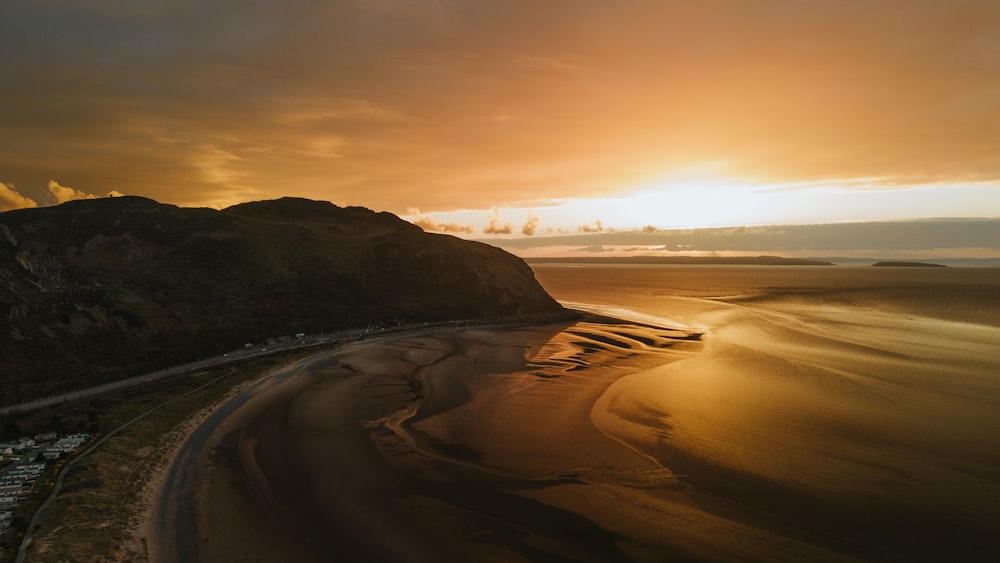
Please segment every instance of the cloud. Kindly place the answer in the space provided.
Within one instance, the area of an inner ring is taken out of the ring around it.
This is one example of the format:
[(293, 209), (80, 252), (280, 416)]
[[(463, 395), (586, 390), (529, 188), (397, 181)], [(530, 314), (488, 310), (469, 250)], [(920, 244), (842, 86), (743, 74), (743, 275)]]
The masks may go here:
[(433, 219), (420, 217), (414, 220), (413, 223), (426, 231), (440, 232), (454, 234), (471, 234), (475, 231), (471, 225), (462, 225), (455, 223), (440, 223)]
[(23, 195), (18, 191), (13, 183), (0, 182), (0, 211), (5, 211), (17, 209), (37, 207), (37, 202)]
[[(229, 150), (213, 145), (206, 145), (201, 148), (202, 155), (197, 165), (204, 181), (215, 184), (229, 185), (235, 183), (245, 174), (238, 165), (243, 159)], [(318, 142), (314, 150), (323, 150)]]
[[(53, 174), (82, 186), (139, 186), (140, 194), (173, 203), (207, 205), (236, 198), (298, 195), (399, 212), (412, 200), (439, 211), (532, 206), (559, 199), (620, 195), (701, 162), (726, 162), (720, 174), (757, 184), (795, 185), (872, 177), (872, 186), (1000, 181), (996, 144), (1000, 115), (996, 61), (1000, 60), (1000, 43), (994, 40), (1000, 3), (968, 0), (892, 2), (775, 0), (764, 7), (744, 1), (668, 2), (641, 0), (622, 6), (596, 0), (530, 3), (519, 0), (462, 2), (387, 0), (336, 2), (140, 2), (6, 2), (0, 35), (19, 48), (17, 57), (0, 57), (0, 76), (4, 76), (0, 171), (17, 186), (43, 186)], [(231, 23), (239, 4), (239, 26)]]
[(519, 63), (527, 67), (541, 70), (558, 71), (577, 71), (582, 69), (581, 66), (567, 62), (559, 58), (554, 57), (532, 56), (524, 56), (519, 59)]
[(522, 234), (529, 236), (533, 236), (536, 232), (538, 227), (539, 218), (529, 211), (527, 220), (521, 229)]
[[(20, 193), (12, 182), (0, 182), (0, 211), (6, 211), (15, 209), (39, 207), (39, 202)], [(62, 185), (54, 180), (49, 180), (47, 186), (49, 196), (48, 201), (55, 205), (61, 204), (72, 200), (93, 199), (102, 197)], [(120, 197), (126, 194), (113, 189), (105, 196), (110, 197)]]
[(60, 185), (55, 179), (48, 182), (48, 190), (57, 205), (73, 200), (88, 199), (95, 199), (97, 196), (69, 187)]
[(61, 185), (55, 179), (48, 182), (48, 190), (55, 204), (61, 204), (69, 201), (87, 199), (96, 199), (102, 197), (119, 197), (126, 195), (116, 190), (112, 190), (104, 196), (101, 196), (89, 193), (70, 187)]
[(442, 223), (431, 218), (423, 217), (418, 207), (407, 207), (407, 214), (413, 216), (413, 220), (411, 222), (426, 231), (433, 232), (440, 232), (452, 234), (471, 234), (475, 231), (471, 225), (464, 225), (456, 223)]
[(513, 228), (509, 222), (501, 223), (500, 211), (496, 208), (492, 208), (490, 215), (490, 219), (483, 232), (487, 234), (512, 234)]

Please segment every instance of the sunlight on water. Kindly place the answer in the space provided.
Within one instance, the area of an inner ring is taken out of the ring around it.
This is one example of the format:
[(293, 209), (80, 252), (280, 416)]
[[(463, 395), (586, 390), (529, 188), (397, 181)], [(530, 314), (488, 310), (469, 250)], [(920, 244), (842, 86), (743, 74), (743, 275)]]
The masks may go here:
[[(610, 387), (593, 419), (601, 429), (651, 455), (696, 488), (732, 495), (734, 486), (763, 510), (801, 514), (821, 524), (827, 518), (784, 498), (837, 498), (837, 510), (861, 514), (869, 507), (873, 526), (885, 527), (889, 538), (909, 526), (966, 530), (969, 523), (994, 522), (1000, 494), (1000, 448), (991, 437), (1000, 423), (1000, 306), (1000, 278), (995, 271), (967, 270), (928, 273), (909, 270), (873, 271), (865, 269), (642, 267), (623, 272), (591, 267), (535, 267), (540, 281), (556, 298), (574, 303), (594, 303), (600, 311), (631, 310), (643, 316), (673, 318), (706, 331), (704, 353), (623, 377)], [(781, 491), (767, 496), (768, 486)]]

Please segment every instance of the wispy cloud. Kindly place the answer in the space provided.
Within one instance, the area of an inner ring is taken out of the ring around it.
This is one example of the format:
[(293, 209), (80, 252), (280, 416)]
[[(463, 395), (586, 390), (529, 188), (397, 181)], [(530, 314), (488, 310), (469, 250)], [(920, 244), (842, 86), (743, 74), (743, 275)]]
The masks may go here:
[(522, 65), (531, 68), (555, 71), (578, 71), (583, 69), (582, 66), (568, 62), (562, 59), (555, 57), (533, 56), (525, 56), (520, 58), (518, 62)]

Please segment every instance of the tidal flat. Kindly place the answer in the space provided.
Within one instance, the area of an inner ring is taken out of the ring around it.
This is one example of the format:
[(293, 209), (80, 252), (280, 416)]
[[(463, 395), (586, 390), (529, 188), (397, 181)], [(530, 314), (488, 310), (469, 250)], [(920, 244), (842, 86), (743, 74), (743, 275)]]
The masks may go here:
[(501, 329), (435, 330), (390, 340), (362, 342), (300, 362), (247, 394), (236, 408), (205, 430), (205, 446), (182, 455), (196, 456), (192, 511), (182, 514), (166, 505), (157, 509), (160, 520), (194, 520), (186, 542), (161, 535), (155, 542), (184, 560), (232, 560), (251, 556), (267, 560), (443, 561), (888, 560), (988, 559), (998, 554), (993, 532), (1000, 526), (1000, 451), (991, 435), (1000, 423), (1000, 302), (1000, 275), (990, 269), (893, 269), (780, 267), (564, 266), (535, 266), (538, 279), (556, 299), (593, 314), (571, 324)]

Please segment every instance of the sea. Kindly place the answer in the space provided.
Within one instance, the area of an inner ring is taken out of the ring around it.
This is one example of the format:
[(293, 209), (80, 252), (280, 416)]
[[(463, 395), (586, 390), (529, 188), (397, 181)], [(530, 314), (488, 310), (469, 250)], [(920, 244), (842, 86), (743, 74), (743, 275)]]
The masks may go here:
[[(703, 516), (741, 525), (716, 525), (721, 559), (859, 558), (869, 560), (993, 560), (1000, 554), (1000, 331), (1000, 269), (845, 266), (777, 266), (571, 265), (534, 265), (537, 280), (564, 305), (662, 326), (680, 326), (701, 335), (703, 348), (684, 358), (623, 376), (591, 414), (597, 426), (671, 470), (686, 491), (711, 501)], [(775, 535), (828, 549), (825, 553), (797, 552)]]

